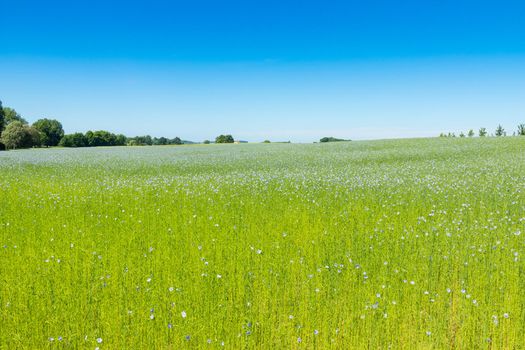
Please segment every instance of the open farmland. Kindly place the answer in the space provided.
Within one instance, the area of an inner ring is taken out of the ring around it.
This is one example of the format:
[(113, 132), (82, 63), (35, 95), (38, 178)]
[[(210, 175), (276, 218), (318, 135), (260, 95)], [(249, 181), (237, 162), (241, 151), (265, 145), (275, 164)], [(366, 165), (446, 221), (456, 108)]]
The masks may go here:
[(171, 349), (198, 348), (260, 349), (321, 348), (347, 349), (356, 348), (525, 348), (525, 137), (450, 139), (446, 138), (315, 144), (213, 145), (75, 149), (42, 149), (0, 152), (0, 348)]

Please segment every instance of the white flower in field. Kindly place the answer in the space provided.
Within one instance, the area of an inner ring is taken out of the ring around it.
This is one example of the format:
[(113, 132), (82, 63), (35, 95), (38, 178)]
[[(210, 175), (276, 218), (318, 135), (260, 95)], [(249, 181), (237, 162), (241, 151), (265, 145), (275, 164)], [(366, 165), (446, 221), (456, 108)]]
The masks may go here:
[(410, 281), (411, 286), (412, 285), (415, 285), (415, 281), (411, 280), (413, 281)]
[(100, 344), (103, 342), (103, 339), (99, 337), (99, 338), (96, 339), (96, 342)]
[(217, 279), (221, 279), (222, 277), (222, 275), (218, 274), (217, 275)]
[(49, 341), (52, 342), (55, 340), (53, 337), (49, 337)]
[(302, 338), (300, 337), (298, 337), (297, 340), (298, 343), (301, 343), (302, 342)]
[(182, 311), (181, 313), (181, 317), (184, 318), (188, 317), (187, 316), (186, 311)]
[(431, 336), (432, 332), (431, 334), (431, 331), (426, 331), (426, 335), (429, 336)]
[(260, 255), (261, 253), (262, 255), (262, 250), (260, 249), (259, 249), (255, 252)]
[(293, 315), (289, 315), (289, 319), (291, 320), (295, 317)]
[(154, 314), (152, 314), (149, 316), (150, 320), (154, 320), (155, 317)]
[(451, 293), (453, 291), (449, 288), (446, 289), (447, 293)]
[(174, 291), (174, 287), (172, 286), (168, 288), (169, 292), (173, 292)]
[(318, 335), (319, 332), (316, 328), (314, 331), (314, 335)]
[(152, 279), (150, 278), (151, 277), (147, 278), (146, 282), (149, 283), (150, 283)]
[(521, 233), (521, 231), (519, 230), (514, 233), (515, 236), (519, 236)]
[(504, 313), (503, 316), (504, 318), (508, 319), (509, 318), (509, 314), (508, 313)]

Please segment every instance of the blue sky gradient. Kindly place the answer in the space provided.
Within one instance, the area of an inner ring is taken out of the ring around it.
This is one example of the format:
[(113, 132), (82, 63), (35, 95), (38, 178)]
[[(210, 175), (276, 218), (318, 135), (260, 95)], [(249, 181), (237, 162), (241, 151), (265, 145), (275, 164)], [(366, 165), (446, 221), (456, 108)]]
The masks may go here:
[(435, 136), (442, 131), (465, 131), (483, 126), (491, 131), (500, 123), (511, 133), (525, 117), (525, 3), (516, 1), (230, 1), (62, 1), (0, 0), (3, 15), (0, 33), (0, 98), (6, 105), (14, 107), (30, 122), (45, 116), (61, 120), (67, 132), (104, 129), (129, 135), (177, 136), (196, 141), (213, 138), (219, 133), (232, 133), (236, 138), (257, 141), (265, 139), (307, 142), (330, 136), (358, 139), (425, 136)]

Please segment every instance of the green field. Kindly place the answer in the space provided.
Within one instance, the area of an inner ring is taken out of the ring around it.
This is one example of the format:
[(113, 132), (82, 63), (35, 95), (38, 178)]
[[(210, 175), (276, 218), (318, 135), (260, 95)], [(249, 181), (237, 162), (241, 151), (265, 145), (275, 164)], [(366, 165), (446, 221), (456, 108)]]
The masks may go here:
[(436, 348), (478, 349), (525, 348), (525, 137), (454, 139), (447, 138), (313, 144), (268, 144), (93, 148), (89, 149), (42, 149), (0, 152), (0, 349), (182, 349), (189, 348), (272, 349)]

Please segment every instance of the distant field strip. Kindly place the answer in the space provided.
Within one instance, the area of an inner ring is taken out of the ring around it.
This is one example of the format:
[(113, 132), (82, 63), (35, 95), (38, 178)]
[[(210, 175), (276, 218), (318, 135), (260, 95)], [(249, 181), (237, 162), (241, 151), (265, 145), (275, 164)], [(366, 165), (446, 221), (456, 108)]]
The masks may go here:
[(0, 152), (0, 349), (7, 349), (277, 349), (446, 348), (469, 349), (525, 349), (525, 137), (445, 138), (311, 144), (262, 144), (46, 149)]

